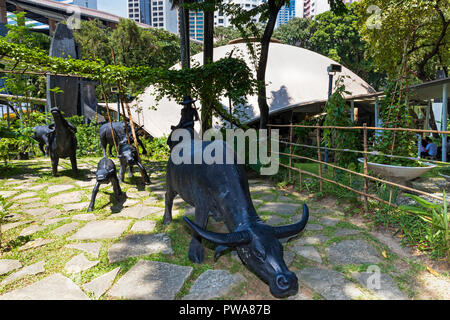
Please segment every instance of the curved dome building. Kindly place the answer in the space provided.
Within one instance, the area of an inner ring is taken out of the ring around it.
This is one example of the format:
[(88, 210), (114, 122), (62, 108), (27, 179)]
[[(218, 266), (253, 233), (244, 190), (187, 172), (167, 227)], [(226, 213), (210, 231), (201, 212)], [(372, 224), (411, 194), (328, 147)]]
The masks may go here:
[[(271, 117), (288, 111), (316, 113), (320, 111), (327, 99), (328, 93), (329, 78), (327, 68), (331, 64), (338, 64), (329, 58), (309, 50), (274, 42), (270, 44), (268, 62), (266, 74), (267, 94)], [(175, 101), (164, 98), (157, 103), (153, 94), (155, 88), (151, 86), (131, 104), (133, 111), (133, 120), (144, 126), (145, 130), (154, 137), (161, 137), (169, 134), (171, 125), (175, 125), (179, 122), (181, 106)], [(376, 92), (371, 86), (349, 69), (343, 67), (339, 75), (345, 76), (344, 84), (352, 96), (365, 95)], [(242, 57), (254, 72), (254, 69), (245, 43), (236, 43), (214, 48), (214, 60), (227, 57), (232, 53), (232, 57)], [(242, 122), (249, 124), (259, 120), (259, 110), (256, 95), (247, 97), (248, 105), (245, 109), (245, 115), (240, 116)], [(192, 62), (203, 63), (203, 52), (190, 57)], [(228, 99), (224, 98), (221, 102), (228, 111)], [(179, 69), (181, 65), (177, 63), (173, 68)], [(200, 103), (196, 102), (197, 108), (201, 107)], [(215, 119), (215, 123), (219, 123), (221, 119)], [(197, 122), (196, 130), (199, 130), (200, 126)]]

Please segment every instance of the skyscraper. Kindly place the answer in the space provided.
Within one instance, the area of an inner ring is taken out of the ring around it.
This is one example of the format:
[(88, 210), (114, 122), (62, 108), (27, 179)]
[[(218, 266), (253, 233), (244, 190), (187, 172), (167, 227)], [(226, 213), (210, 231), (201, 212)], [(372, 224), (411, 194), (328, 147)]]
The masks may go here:
[(290, 0), (289, 5), (284, 5), (280, 10), (278, 14), (276, 25), (276, 27), (278, 27), (283, 24), (285, 24), (291, 19), (297, 16), (296, 11), (296, 3), (302, 0)]
[(171, 2), (168, 0), (128, 0), (128, 17), (134, 21), (144, 23), (148, 25), (152, 26), (156, 28), (161, 28), (174, 33), (177, 33), (177, 10), (171, 8)]
[[(190, 11), (190, 15), (189, 19), (190, 25), (190, 37), (196, 40), (203, 41), (204, 33), (203, 25), (204, 21), (203, 12), (201, 11)], [(214, 12), (214, 25), (215, 27), (219, 26), (226, 27), (232, 26), (231, 21), (231, 17), (226, 15), (224, 12), (218, 10)], [(266, 0), (232, 0), (233, 3), (238, 4), (245, 10), (249, 10), (255, 8)], [(259, 16), (253, 18), (253, 22), (258, 22)]]

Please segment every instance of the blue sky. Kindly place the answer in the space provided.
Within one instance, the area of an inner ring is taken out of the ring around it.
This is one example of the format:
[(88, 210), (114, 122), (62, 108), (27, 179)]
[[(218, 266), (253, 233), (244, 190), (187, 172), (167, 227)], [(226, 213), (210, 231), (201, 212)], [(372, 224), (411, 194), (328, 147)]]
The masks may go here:
[(127, 0), (97, 0), (97, 4), (98, 10), (104, 11), (113, 14), (123, 17), (127, 17)]

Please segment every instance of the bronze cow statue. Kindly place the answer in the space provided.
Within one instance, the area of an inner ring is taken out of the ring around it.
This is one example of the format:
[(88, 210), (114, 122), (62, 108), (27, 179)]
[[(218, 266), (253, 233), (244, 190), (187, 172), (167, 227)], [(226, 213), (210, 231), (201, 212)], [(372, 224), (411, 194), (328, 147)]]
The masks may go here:
[[(190, 260), (195, 263), (201, 263), (204, 259), (204, 250), (201, 241), (205, 239), (217, 245), (215, 252), (215, 260), (219, 257), (222, 252), (230, 248), (236, 248), (240, 258), (248, 267), (269, 285), (271, 293), (276, 297), (284, 297), (296, 294), (298, 290), (298, 280), (295, 274), (288, 270), (283, 258), (283, 248), (278, 239), (296, 236), (305, 228), (309, 217), (308, 206), (304, 205), (301, 221), (290, 225), (273, 227), (266, 224), (259, 217), (253, 205), (244, 166), (237, 164), (226, 164), (225, 152), (233, 152), (236, 161), (236, 153), (222, 141), (214, 141), (188, 140), (175, 145), (178, 151), (187, 152), (191, 159), (190, 164), (174, 162), (175, 147), (167, 164), (164, 224), (169, 224), (172, 219), (172, 211), (173, 199), (177, 194), (186, 202), (195, 207), (195, 217), (193, 222), (185, 216), (184, 219), (193, 232), (188, 255)], [(194, 160), (199, 152), (203, 152), (211, 143), (223, 144), (224, 155), (223, 164), (206, 164), (205, 162), (194, 164)], [(210, 212), (219, 219), (223, 219), (230, 233), (217, 233), (205, 230)]]
[(57, 171), (59, 160), (59, 158), (70, 158), (72, 169), (75, 175), (78, 175), (76, 155), (77, 143), (77, 139), (75, 134), (77, 130), (75, 126), (67, 121), (63, 116), (58, 108), (54, 106), (51, 111), (55, 124), (55, 128), (48, 133), (48, 141), (49, 145), (48, 150), (50, 155), (52, 166), (52, 172), (53, 176), (57, 176)]

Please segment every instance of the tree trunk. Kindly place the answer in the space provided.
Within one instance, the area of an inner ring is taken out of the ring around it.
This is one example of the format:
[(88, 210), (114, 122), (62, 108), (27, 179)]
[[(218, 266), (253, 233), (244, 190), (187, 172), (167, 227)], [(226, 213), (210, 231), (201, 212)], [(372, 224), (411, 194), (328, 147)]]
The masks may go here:
[[(204, 10), (204, 42), (203, 61), (204, 65), (213, 62), (213, 53), (214, 31), (214, 10)], [(203, 133), (212, 127), (212, 113), (214, 101), (208, 96), (204, 96), (206, 97), (201, 97), (202, 103), (201, 117), (202, 121), (202, 131)], [(211, 0), (211, 4), (215, 4), (215, 0)], [(214, 79), (205, 79), (205, 81), (211, 81)]]
[(181, 64), (183, 69), (190, 68), (190, 49), (189, 26), (189, 11), (181, 6), (185, 2), (182, 0), (178, 9), (179, 18), (180, 22), (180, 52)]
[(263, 36), (261, 40), (261, 53), (258, 65), (257, 74), (257, 80), (259, 84), (258, 93), (258, 103), (260, 111), (260, 129), (266, 129), (269, 118), (269, 107), (267, 103), (266, 90), (266, 84), (265, 77), (268, 59), (268, 55), (271, 36), (272, 36), (274, 29), (278, 13), (281, 8), (280, 4), (276, 4), (275, 0), (269, 0), (269, 17)]

